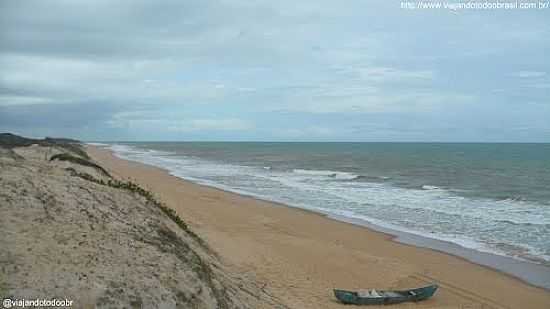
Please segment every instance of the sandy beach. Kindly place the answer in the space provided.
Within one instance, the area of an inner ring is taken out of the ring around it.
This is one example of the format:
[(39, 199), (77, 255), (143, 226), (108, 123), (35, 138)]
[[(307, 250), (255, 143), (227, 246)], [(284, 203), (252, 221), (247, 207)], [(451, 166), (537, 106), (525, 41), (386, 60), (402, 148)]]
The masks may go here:
[(332, 288), (357, 289), (370, 287), (389, 288), (408, 288), (435, 282), (440, 285), (440, 289), (432, 299), (420, 303), (396, 305), (400, 308), (550, 308), (550, 292), (489, 268), (472, 263), (464, 259), (428, 249), (420, 248), (392, 241), (392, 236), (363, 227), (334, 220), (319, 214), (247, 197), (200, 185), (172, 176), (162, 169), (117, 158), (108, 150), (88, 145), (87, 150), (91, 157), (112, 174), (122, 179), (130, 179), (149, 189), (176, 211), (217, 253), (225, 265), (234, 271), (258, 281), (265, 291), (279, 299), (291, 308), (343, 308), (332, 296)]
[(262, 289), (253, 278), (247, 278), (225, 267), (216, 253), (169, 208), (144, 189), (134, 183), (115, 179), (104, 169), (91, 161), (78, 142), (65, 139), (29, 139), (11, 134), (0, 134), (0, 232), (0, 297), (4, 308), (22, 307), (125, 308), (222, 308), (227, 309), (286, 308), (279, 301)]

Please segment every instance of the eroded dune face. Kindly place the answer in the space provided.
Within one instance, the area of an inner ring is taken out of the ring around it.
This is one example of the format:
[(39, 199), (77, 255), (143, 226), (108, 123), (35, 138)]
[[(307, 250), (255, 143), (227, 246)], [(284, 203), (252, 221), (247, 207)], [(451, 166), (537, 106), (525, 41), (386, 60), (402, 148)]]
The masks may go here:
[(23, 148), (0, 148), (0, 247), (1, 274), (0, 281), (0, 296), (18, 299), (55, 298), (72, 300), (79, 307), (208, 308), (267, 308), (276, 306), (275, 301), (266, 296), (254, 283), (227, 273), (214, 255), (199, 238), (172, 218), (149, 197), (136, 187), (126, 186), (94, 168), (69, 161), (48, 160), (55, 154), (66, 153), (66, 149), (34, 145)]

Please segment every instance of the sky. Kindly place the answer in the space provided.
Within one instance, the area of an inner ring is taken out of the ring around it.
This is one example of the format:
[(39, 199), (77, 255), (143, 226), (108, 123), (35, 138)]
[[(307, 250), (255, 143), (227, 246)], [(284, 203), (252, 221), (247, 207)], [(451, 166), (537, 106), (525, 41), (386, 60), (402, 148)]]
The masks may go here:
[(344, 1), (309, 0), (293, 1), (226, 0), (28, 1), (0, 0), (0, 132), (12, 132), (28, 136), (64, 136), (89, 141), (185, 141), (189, 140), (320, 141), (550, 142), (550, 9), (492, 10), (403, 9), (399, 1), (352, 0)]

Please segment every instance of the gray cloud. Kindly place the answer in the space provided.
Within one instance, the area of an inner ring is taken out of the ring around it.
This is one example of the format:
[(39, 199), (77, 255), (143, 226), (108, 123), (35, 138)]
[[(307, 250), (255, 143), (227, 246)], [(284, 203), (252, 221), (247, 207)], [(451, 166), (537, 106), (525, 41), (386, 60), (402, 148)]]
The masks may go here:
[[(143, 0), (77, 2), (67, 1), (0, 1), (0, 128), (4, 130), (23, 130), (38, 135), (45, 130), (62, 136), (70, 127), (72, 134), (95, 139), (226, 139), (290, 139), (306, 137), (337, 140), (402, 139), (434, 140), (548, 140), (548, 126), (542, 119), (549, 118), (550, 66), (544, 51), (549, 49), (550, 24), (544, 12), (427, 12), (401, 10), (397, 1), (349, 1), (344, 4), (331, 1), (287, 1), (267, 2), (232, 0), (211, 1)], [(405, 118), (418, 119), (423, 125), (412, 126)], [(500, 130), (487, 130), (487, 124), (493, 122)], [(465, 122), (469, 129), (458, 130)]]
[(89, 103), (69, 104), (43, 104), (0, 106), (0, 124), (5, 127), (28, 128), (36, 127), (41, 128), (48, 127), (60, 129), (67, 128), (74, 129), (103, 123), (111, 118), (112, 114), (121, 111), (121, 107), (108, 103), (87, 102)]

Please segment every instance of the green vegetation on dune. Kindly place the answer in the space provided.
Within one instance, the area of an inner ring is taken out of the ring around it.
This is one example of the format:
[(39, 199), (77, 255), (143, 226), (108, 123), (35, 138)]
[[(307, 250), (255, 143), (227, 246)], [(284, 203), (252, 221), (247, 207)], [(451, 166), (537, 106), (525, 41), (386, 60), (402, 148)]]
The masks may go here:
[(8, 149), (16, 147), (22, 147), (29, 146), (33, 144), (39, 144), (41, 140), (35, 139), (26, 138), (16, 135), (9, 133), (0, 133), (0, 146)]
[(66, 170), (70, 171), (72, 176), (75, 176), (95, 183), (101, 185), (119, 189), (127, 190), (138, 194), (146, 199), (150, 203), (158, 208), (180, 227), (198, 242), (202, 246), (206, 248), (208, 247), (206, 243), (199, 236), (189, 229), (188, 225), (181, 219), (174, 209), (171, 208), (156, 199), (151, 191), (149, 191), (130, 181), (127, 182), (114, 179), (110, 179), (106, 181), (94, 177), (90, 174), (79, 172), (72, 168), (67, 168)]
[[(229, 308), (226, 293), (224, 289), (220, 289), (214, 282), (214, 275), (211, 266), (195, 253), (192, 256), (192, 261), (187, 261), (186, 255), (182, 252), (187, 252), (191, 251), (188, 245), (184, 242), (172, 231), (165, 229), (158, 229), (162, 242), (151, 242), (149, 243), (158, 246), (161, 251), (174, 253), (181, 259), (186, 262), (191, 262), (194, 270), (202, 280), (204, 280), (212, 290), (220, 308)], [(192, 231), (180, 216), (176, 212), (175, 210), (169, 207), (155, 198), (152, 192), (145, 189), (133, 182), (129, 181), (122, 181), (114, 179), (109, 179), (106, 181), (102, 179), (98, 179), (89, 174), (76, 171), (74, 168), (69, 167), (65, 169), (70, 172), (72, 176), (78, 177), (83, 179), (100, 185), (129, 191), (137, 194), (145, 198), (148, 203), (153, 205), (159, 209), (166, 215), (201, 246), (211, 254), (216, 255), (208, 246), (205, 241)], [(194, 299), (187, 299), (182, 293), (179, 300), (188, 304), (192, 304)], [(159, 245), (161, 244), (173, 244), (173, 246)]]
[[(4, 210), (2, 223), (10, 234), (10, 241), (19, 245), (6, 245), (8, 262), (18, 266), (0, 275), (0, 295), (17, 296), (28, 286), (36, 287), (45, 295), (52, 295), (72, 286), (78, 276), (76, 293), (86, 293), (90, 286), (106, 286), (105, 290), (88, 302), (98, 307), (144, 307), (150, 299), (154, 303), (175, 304), (179, 308), (257, 308), (260, 303), (279, 309), (279, 301), (264, 291), (252, 280), (235, 276), (219, 264), (219, 256), (187, 224), (177, 213), (148, 190), (129, 180), (113, 178), (106, 169), (84, 156), (68, 149), (73, 146), (83, 151), (84, 147), (73, 140), (59, 139), (27, 139), (11, 134), (0, 134), (0, 171), (3, 190), (0, 194)], [(49, 221), (47, 225), (40, 224), (20, 225), (18, 220), (22, 215), (34, 222)], [(148, 280), (152, 285), (142, 286), (142, 280)], [(32, 254), (34, 249), (48, 254)], [(61, 277), (60, 285), (50, 285)], [(42, 237), (42, 235), (55, 235), (60, 237)], [(67, 248), (72, 251), (69, 257), (66, 253)]]
[(82, 143), (78, 140), (63, 138), (55, 138), (47, 137), (43, 139), (35, 139), (22, 137), (11, 133), (0, 133), (0, 147), (9, 149), (17, 147), (23, 147), (30, 146), (34, 144), (46, 147), (58, 147), (66, 150), (86, 159), (90, 159), (88, 155), (82, 147)]
[(110, 174), (102, 167), (88, 160), (78, 157), (73, 156), (67, 153), (60, 153), (62, 154), (57, 154), (52, 156), (49, 160), (50, 161), (58, 160), (61, 161), (66, 161), (84, 166), (91, 167), (95, 169), (100, 171), (101, 173), (110, 178), (112, 178)]

